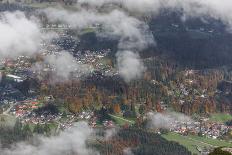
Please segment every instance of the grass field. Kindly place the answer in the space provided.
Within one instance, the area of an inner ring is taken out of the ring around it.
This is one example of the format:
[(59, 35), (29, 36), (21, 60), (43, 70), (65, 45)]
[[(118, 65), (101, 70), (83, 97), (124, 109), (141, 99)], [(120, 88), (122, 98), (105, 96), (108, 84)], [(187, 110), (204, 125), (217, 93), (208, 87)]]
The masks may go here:
[(183, 136), (176, 133), (169, 133), (161, 136), (165, 137), (164, 138), (170, 141), (174, 141), (179, 143), (180, 144), (184, 146), (190, 151), (193, 153), (198, 154), (199, 154), (198, 150), (195, 148), (197, 147), (204, 148), (202, 147), (207, 147), (207, 148), (211, 147), (228, 146), (232, 146), (232, 143), (231, 143), (224, 141), (220, 141), (222, 140), (208, 138), (196, 136)]
[(0, 126), (2, 126), (13, 127), (16, 121), (15, 117), (9, 115), (1, 114), (0, 115)]
[(86, 28), (82, 30), (82, 34), (94, 32), (96, 31), (92, 28)]
[[(49, 127), (50, 128), (52, 133), (54, 133), (58, 126), (58, 124), (54, 122), (55, 123), (47, 123)], [(36, 125), (32, 123), (30, 123), (29, 126), (31, 130), (32, 131), (33, 131)], [(45, 126), (43, 125), (42, 125), (43, 127)]]
[(111, 115), (110, 113), (111, 118), (115, 121), (114, 122), (120, 126), (122, 126), (126, 124), (127, 124), (131, 125), (135, 123), (135, 121), (130, 119), (126, 119), (121, 116)]
[(210, 117), (211, 122), (212, 121), (224, 123), (230, 120), (232, 120), (232, 115), (228, 114), (220, 113), (215, 113), (216, 114), (212, 114)]
[(222, 140), (209, 138), (204, 137), (194, 136), (192, 136), (192, 135), (187, 137), (191, 138), (195, 140), (198, 140), (204, 143), (206, 143), (212, 145), (216, 147), (223, 147), (221, 146), (231, 147), (232, 145), (232, 143)]

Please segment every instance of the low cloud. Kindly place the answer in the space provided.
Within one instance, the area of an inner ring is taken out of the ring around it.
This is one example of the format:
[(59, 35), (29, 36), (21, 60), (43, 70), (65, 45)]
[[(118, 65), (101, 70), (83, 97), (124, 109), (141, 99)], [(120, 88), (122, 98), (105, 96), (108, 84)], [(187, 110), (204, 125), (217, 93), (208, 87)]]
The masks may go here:
[(66, 81), (70, 79), (71, 78), (79, 78), (82, 76), (90, 73), (92, 69), (92, 67), (88, 65), (83, 64), (79, 62), (69, 53), (65, 51), (62, 51), (56, 54), (46, 55), (43, 62), (36, 63), (32, 68), (32, 72), (33, 70), (37, 75), (41, 75), (46, 74), (45, 70), (49, 72), (52, 76), (50, 80), (53, 83)]
[(134, 155), (134, 153), (132, 152), (131, 148), (127, 148), (123, 150), (123, 155)]
[(85, 145), (89, 138), (90, 140), (93, 133), (93, 130), (90, 128), (86, 122), (78, 122), (74, 127), (61, 133), (60, 135), (52, 137), (41, 137), (37, 139), (35, 144), (29, 144), (25, 142), (15, 144), (15, 145), (8, 149), (6, 148), (0, 148), (1, 154), (2, 155), (68, 155), (72, 154), (83, 155), (98, 155), (99, 153), (93, 150), (92, 150)]
[(165, 128), (169, 129), (173, 123), (177, 122), (175, 121), (183, 122), (187, 122), (192, 121), (190, 117), (183, 114), (181, 113), (172, 112), (168, 113), (150, 113), (146, 114), (148, 115), (148, 128)]
[[(100, 25), (103, 30), (98, 32), (98, 35), (111, 38), (118, 38), (119, 42), (118, 47), (119, 51), (116, 55), (121, 55), (122, 51), (141, 51), (151, 45), (155, 45), (154, 39), (152, 34), (146, 21), (149, 17), (158, 15), (162, 10), (178, 11), (182, 12), (182, 17), (181, 17), (183, 21), (189, 18), (193, 17), (205, 19), (203, 18), (211, 18), (222, 21), (227, 27), (231, 33), (232, 27), (232, 13), (231, 15), (232, 2), (229, 0), (101, 0), (97, 1), (93, 0), (79, 0), (77, 4), (78, 11), (68, 11), (64, 9), (54, 9), (50, 8), (44, 10), (50, 21), (60, 21), (68, 24), (72, 27), (80, 30), (84, 28), (93, 27), (96, 25)], [(133, 68), (124, 64), (119, 64), (119, 63), (125, 61), (117, 61), (120, 70), (119, 71), (125, 80), (128, 81), (135, 79), (139, 75), (136, 73), (129, 76), (127, 75), (134, 72)], [(88, 7), (84, 7), (83, 3), (88, 5)], [(128, 71), (130, 72), (126, 75), (124, 71)], [(148, 17), (145, 21), (143, 17)]]
[(15, 12), (4, 12), (0, 14), (0, 58), (4, 58), (8, 57), (10, 58), (14, 58), (21, 55), (25, 55), (32, 56), (38, 52), (39, 52), (39, 49), (41, 41), (45, 39), (46, 40), (51, 38), (50, 33), (45, 35), (40, 31), (40, 27), (35, 17), (32, 17), (28, 18), (23, 12), (17, 11)]
[(97, 1), (91, 0), (79, 0), (78, 3), (81, 4), (87, 4), (93, 7), (101, 7), (107, 4), (113, 4), (125, 8), (127, 11), (139, 13), (144, 15), (149, 14), (155, 15), (159, 14), (161, 10), (165, 9), (170, 10), (174, 10), (182, 11), (185, 17), (196, 17), (200, 18), (209, 17), (213, 18), (217, 20), (221, 20), (223, 22), (231, 28), (232, 26), (232, 13), (231, 15), (232, 1), (230, 0), (100, 0), (96, 2)]
[(127, 83), (128, 82), (135, 79), (141, 78), (146, 68), (145, 67), (143, 64), (143, 63), (138, 54), (131, 51), (121, 51), (117, 53), (116, 58), (117, 56), (117, 61), (119, 73), (124, 79)]
[(116, 135), (118, 131), (116, 128), (111, 128), (113, 129), (109, 129), (105, 130), (105, 136), (104, 136), (106, 140), (108, 140)]
[(154, 44), (153, 36), (149, 32), (149, 28), (147, 24), (121, 10), (116, 9), (109, 12), (100, 12), (94, 9), (91, 10), (81, 9), (78, 11), (70, 11), (63, 9), (59, 9), (49, 8), (44, 10), (44, 11), (51, 22), (60, 21), (70, 25), (73, 29), (81, 30), (85, 28), (94, 27), (97, 25), (101, 25), (101, 31), (95, 31), (101, 36), (111, 38), (119, 38), (120, 43), (119, 44), (119, 49), (143, 49), (149, 45)]
[(150, 46), (155, 44), (153, 36), (149, 30), (148, 25), (144, 22), (130, 15), (122, 10), (116, 9), (109, 11), (103, 12), (105, 11), (99, 11), (95, 9), (79, 9), (79, 11), (69, 11), (62, 9), (58, 9), (50, 8), (44, 10), (48, 17), (50, 21), (61, 21), (69, 25), (73, 28), (79, 31), (85, 28), (92, 27), (99, 25), (102, 30), (96, 32), (100, 37), (115, 38), (119, 40), (118, 46), (119, 52), (117, 52), (117, 57), (118, 67), (120, 74), (127, 82), (142, 76), (141, 75), (144, 69), (144, 65), (139, 59), (139, 55), (131, 51), (140, 51)]

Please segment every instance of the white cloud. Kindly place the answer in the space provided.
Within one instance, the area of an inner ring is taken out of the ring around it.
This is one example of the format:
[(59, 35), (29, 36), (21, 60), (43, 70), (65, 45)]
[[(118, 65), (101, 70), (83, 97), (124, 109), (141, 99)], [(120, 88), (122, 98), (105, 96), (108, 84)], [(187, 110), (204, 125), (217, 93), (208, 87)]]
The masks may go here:
[(148, 25), (144, 22), (134, 17), (129, 15), (125, 12), (121, 10), (116, 9), (109, 12), (99, 12), (94, 9), (84, 10), (86, 9), (81, 9), (75, 12), (62, 9), (54, 9), (50, 8), (45, 10), (49, 19), (52, 21), (61, 21), (67, 24), (70, 24), (70, 26), (79, 30), (99, 24), (104, 31), (97, 32), (99, 36), (102, 36), (110, 38), (118, 38), (119, 40), (118, 49), (120, 50), (117, 55), (118, 68), (120, 73), (127, 82), (136, 78), (141, 77), (142, 72), (144, 71), (144, 67), (142, 61), (139, 60), (139, 55), (132, 52), (130, 52), (135, 50), (137, 51), (142, 50), (150, 45), (154, 45), (155, 44), (152, 33), (151, 35)]
[(183, 122), (187, 122), (192, 121), (190, 117), (183, 114), (181, 113), (172, 112), (168, 113), (150, 113), (146, 114), (148, 115), (148, 128), (166, 128), (168, 129), (174, 122), (175, 124), (175, 121)]
[(132, 148), (127, 148), (123, 150), (123, 155), (134, 155), (131, 149)]
[(51, 76), (50, 82), (54, 83), (59, 82), (61, 82), (69, 80), (71, 77), (78, 78), (89, 73), (92, 69), (92, 67), (88, 65), (83, 64), (78, 62), (77, 61), (71, 54), (65, 51), (62, 51), (57, 54), (46, 55), (43, 62), (36, 63), (32, 68), (32, 70), (38, 74), (38, 75), (43, 74), (43, 70), (47, 67), (49, 68), (50, 73), (52, 73), (52, 78)]
[(105, 130), (105, 136), (104, 136), (106, 140), (108, 140), (117, 134), (118, 130), (115, 128), (111, 128), (113, 129), (109, 129)]
[(130, 82), (128, 81), (136, 79), (138, 78), (141, 78), (145, 70), (143, 63), (139, 57), (139, 55), (131, 51), (119, 51), (116, 56), (117, 56), (117, 61), (119, 73), (122, 76), (126, 82)]
[(118, 37), (120, 41), (119, 48), (124, 49), (132, 49), (130, 48), (142, 49), (146, 47), (151, 44), (154, 44), (153, 36), (149, 33), (149, 29), (147, 25), (143, 22), (132, 16), (130, 16), (125, 12), (116, 9), (109, 12), (99, 12), (95, 10), (88, 10), (82, 9), (79, 11), (68, 11), (64, 9), (58, 9), (50, 8), (44, 10), (51, 22), (52, 21), (61, 21), (68, 24), (72, 27), (80, 30), (84, 28), (91, 27), (97, 24), (102, 26), (103, 31), (97, 33), (103, 36), (111, 38), (112, 37)]
[[(155, 45), (153, 36), (149, 30), (149, 27), (144, 20), (140, 18), (149, 15), (156, 16), (162, 9), (173, 10), (178, 10), (183, 12), (182, 20), (191, 17), (195, 17), (199, 18), (210, 17), (223, 22), (228, 26), (228, 30), (232, 30), (232, 0), (97, 0), (99, 1), (91, 0), (79, 0), (77, 5), (78, 11), (68, 11), (64, 9), (46, 9), (45, 11), (51, 21), (60, 21), (69, 24), (78, 30), (98, 24), (102, 25), (103, 31), (97, 33), (107, 37), (115, 37), (119, 39), (118, 47), (119, 51), (117, 55), (119, 72), (127, 82), (141, 76), (143, 69), (143, 65), (141, 61), (138, 61), (138, 56), (131, 58), (128, 64), (126, 64), (125, 58), (119, 58), (120, 56), (124, 56), (128, 54), (128, 52), (124, 54), (120, 51), (142, 51), (142, 50), (150, 45)], [(129, 64), (130, 62), (134, 62), (136, 64), (141, 64), (142, 68), (136, 69)], [(90, 6), (87, 8), (79, 6), (84, 3)]]
[(27, 18), (24, 13), (23, 13), (19, 11), (13, 13), (7, 12), (3, 12), (0, 16), (0, 58), (9, 57), (13, 58), (23, 54), (31, 56), (37, 52), (42, 38), (42, 33), (41, 33), (37, 22)]
[(86, 143), (93, 133), (93, 131), (88, 125), (86, 122), (78, 122), (74, 127), (61, 133), (60, 135), (52, 137), (41, 137), (36, 140), (36, 144), (29, 144), (25, 142), (19, 143), (18, 143), (10, 148), (0, 149), (1, 153), (1, 155), (68, 155), (72, 153), (74, 154), (83, 155), (96, 155), (99, 153), (95, 151), (88, 148), (87, 149)]
[(181, 10), (186, 14), (184, 15), (190, 16), (201, 17), (206, 16), (221, 20), (226, 24), (228, 24), (231, 28), (232, 26), (232, 13), (231, 15), (232, 1), (230, 0), (100, 0), (96, 2), (97, 1), (91, 0), (80, 0), (79, 3), (81, 4), (86, 3), (90, 5), (90, 6), (97, 7), (103, 6), (106, 4), (119, 4), (126, 8), (127, 10), (131, 12), (135, 12), (145, 14), (154, 14), (152, 15), (159, 13), (162, 9), (177, 10)]

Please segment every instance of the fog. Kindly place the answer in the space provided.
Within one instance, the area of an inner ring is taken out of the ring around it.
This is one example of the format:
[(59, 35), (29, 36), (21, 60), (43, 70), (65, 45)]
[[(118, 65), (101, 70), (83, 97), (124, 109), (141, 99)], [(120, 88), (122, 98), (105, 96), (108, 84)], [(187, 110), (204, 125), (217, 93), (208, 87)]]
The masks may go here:
[(87, 147), (86, 143), (89, 138), (90, 140), (93, 133), (94, 133), (93, 129), (90, 128), (86, 122), (78, 122), (72, 128), (60, 133), (58, 136), (46, 137), (41, 136), (36, 139), (34, 139), (34, 144), (29, 143), (25, 142), (18, 143), (13, 145), (9, 148), (0, 148), (1, 155), (68, 155), (72, 154), (79, 155), (96, 155), (99, 153)]
[(91, 72), (92, 68), (92, 66), (78, 62), (69, 52), (65, 51), (60, 51), (59, 53), (53, 54), (55, 53), (51, 54), (45, 56), (43, 61), (42, 62), (38, 62), (33, 65), (31, 69), (37, 76), (38, 74), (38, 79), (41, 75), (42, 77), (46, 76), (47, 73), (51, 74), (51, 79), (47, 79), (51, 82), (49, 83), (53, 83), (64, 82), (69, 80), (72, 78), (79, 78), (82, 76), (87, 75)]
[[(129, 50), (137, 55), (138, 51), (142, 51), (146, 48), (152, 45), (155, 46), (155, 41), (146, 22), (140, 17), (147, 16), (157, 16), (162, 10), (179, 11), (183, 12), (181, 18), (184, 23), (189, 18), (211, 18), (222, 21), (228, 27), (229, 33), (232, 26), (232, 16), (231, 12), (232, 4), (231, 0), (97, 0), (99, 1), (91, 0), (79, 0), (76, 6), (78, 11), (69, 11), (62, 8), (58, 9), (50, 8), (44, 10), (50, 21), (60, 21), (70, 25), (74, 28), (80, 30), (84, 28), (93, 27), (100, 24), (104, 31), (98, 32), (100, 36), (118, 38), (119, 42), (118, 47), (119, 51), (116, 56), (118, 60), (124, 60), (126, 57), (118, 58), (121, 56), (126, 56)], [(135, 70), (131, 63), (125, 64), (129, 61), (117, 61), (118, 63), (122, 62), (124, 64), (117, 64), (120, 74), (126, 82), (139, 78), (138, 73), (143, 72), (143, 67), (136, 69), (137, 73), (133, 74)], [(88, 7), (82, 7), (83, 4), (88, 5)], [(126, 54), (121, 54), (124, 50)], [(127, 75), (124, 71), (128, 71)]]
[(40, 44), (39, 44), (42, 38), (42, 34), (40, 31), (38, 23), (37, 23), (31, 19), (28, 19), (23, 12), (18, 11), (13, 13), (5, 12), (1, 14), (0, 15), (0, 58), (11, 57), (9, 58), (14, 58), (21, 55), (32, 55), (36, 53), (38, 49)]
[[(108, 12), (108, 11), (104, 12), (100, 12), (95, 9), (81, 9), (78, 11), (68, 11), (64, 9), (58, 9), (50, 8), (44, 10), (51, 22), (52, 21), (61, 21), (69, 25), (73, 28), (79, 31), (85, 28), (89, 28), (96, 27), (96, 25), (101, 25), (102, 30), (97, 32), (98, 36), (103, 37), (112, 38), (116, 38), (119, 40), (117, 57), (118, 67), (120, 75), (124, 78), (126, 82), (141, 77), (144, 70), (143, 63), (139, 60), (139, 56), (137, 52), (142, 50), (150, 46), (155, 45), (154, 39), (151, 33), (150, 33), (148, 25), (144, 22), (132, 16), (121, 10), (117, 9)], [(128, 57), (133, 56), (130, 58)]]
[(132, 80), (141, 78), (146, 69), (143, 63), (138, 54), (131, 51), (119, 51), (116, 56), (117, 57), (117, 61), (119, 73), (125, 80), (127, 82), (131, 81)]
[(171, 112), (167, 113), (150, 113), (146, 114), (148, 115), (148, 128), (164, 128), (169, 129), (174, 122), (175, 124), (175, 121), (184, 122), (192, 122), (192, 119), (188, 116), (181, 113)]

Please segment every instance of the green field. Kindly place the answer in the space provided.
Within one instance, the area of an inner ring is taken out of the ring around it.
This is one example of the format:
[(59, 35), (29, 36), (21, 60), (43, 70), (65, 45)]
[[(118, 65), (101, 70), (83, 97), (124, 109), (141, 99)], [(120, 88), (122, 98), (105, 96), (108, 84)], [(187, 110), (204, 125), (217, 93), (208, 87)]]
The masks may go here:
[(15, 117), (9, 115), (1, 114), (0, 115), (0, 126), (4, 126), (5, 128), (5, 126), (9, 127), (13, 127), (16, 121)]
[[(54, 122), (50, 123), (47, 123), (49, 127), (50, 128), (52, 133), (56, 133), (55, 132), (58, 126), (58, 124)], [(29, 128), (30, 126), (31, 131), (33, 131), (36, 125), (37, 124), (29, 123)], [(42, 126), (44, 127), (46, 125), (43, 124)]]
[(82, 30), (82, 34), (95, 32), (96, 31), (92, 28), (86, 28)]
[(216, 114), (212, 114), (210, 117), (210, 121), (219, 122), (224, 123), (230, 120), (232, 120), (232, 115), (223, 113), (214, 113)]
[(232, 146), (232, 143), (231, 143), (224, 141), (220, 141), (222, 140), (208, 138), (196, 136), (188, 135), (190, 136), (183, 136), (176, 133), (171, 133), (170, 131), (170, 133), (162, 135), (164, 138), (170, 141), (175, 141), (184, 146), (190, 151), (191, 151), (192, 153), (199, 154), (197, 147), (204, 148), (202, 147), (207, 147), (207, 148), (211, 147), (228, 146)]
[(223, 147), (221, 146), (231, 147), (232, 145), (232, 143), (222, 140), (209, 138), (197, 136), (195, 136), (191, 135), (187, 137), (191, 138), (195, 140), (198, 140), (204, 143), (206, 143), (212, 145), (216, 147)]
[(114, 122), (120, 126), (122, 126), (126, 124), (127, 124), (131, 125), (135, 123), (135, 121), (130, 119), (126, 119), (121, 116), (112, 115), (110, 114), (111, 117)]

